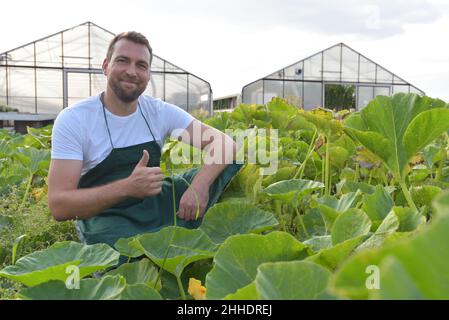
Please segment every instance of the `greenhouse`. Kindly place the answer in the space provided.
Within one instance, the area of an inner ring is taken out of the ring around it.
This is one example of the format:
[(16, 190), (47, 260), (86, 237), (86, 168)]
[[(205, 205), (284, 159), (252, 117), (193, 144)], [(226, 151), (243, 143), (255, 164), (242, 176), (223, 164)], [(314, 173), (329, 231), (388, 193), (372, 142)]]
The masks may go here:
[(281, 97), (286, 99), (291, 103), (299, 107), (310, 109), (320, 106), (335, 110), (348, 109), (361, 109), (370, 101), (378, 95), (390, 96), (399, 92), (424, 94), (424, 92), (391, 72), (352, 49), (342, 42), (329, 48), (253, 82), (243, 87), (242, 92), (243, 103), (254, 104), (264, 104), (268, 102), (274, 97)]
[[(54, 114), (80, 100), (104, 90), (106, 83), (106, 78), (102, 72), (101, 66), (107, 50), (108, 44), (115, 35), (91, 22), (87, 22), (77, 26), (35, 41), (15, 49), (0, 53), (0, 105), (5, 105), (17, 109), (21, 112)], [(152, 96), (174, 104), (188, 111), (192, 111), (199, 108), (212, 112), (212, 93), (210, 84), (202, 79), (153, 54), (153, 61), (151, 67), (152, 78), (145, 93)]]

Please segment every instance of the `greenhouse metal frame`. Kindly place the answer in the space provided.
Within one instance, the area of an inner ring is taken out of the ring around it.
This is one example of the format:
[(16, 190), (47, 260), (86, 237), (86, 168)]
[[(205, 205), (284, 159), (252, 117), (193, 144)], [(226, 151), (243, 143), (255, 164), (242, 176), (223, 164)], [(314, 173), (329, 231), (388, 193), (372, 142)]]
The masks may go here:
[[(64, 108), (71, 105), (80, 100), (103, 91), (106, 86), (106, 78), (103, 74), (101, 67), (110, 41), (115, 34), (91, 22), (87, 22), (54, 34), (0, 54), (0, 105), (5, 105), (19, 109), (20, 112), (57, 114)], [(151, 67), (151, 79), (145, 93), (154, 97), (176, 105), (187, 111), (192, 111), (196, 109), (204, 109), (210, 114), (212, 110), (212, 91), (209, 83), (197, 76), (153, 54), (153, 59)]]
[(424, 96), (424, 92), (343, 43), (339, 43), (302, 60), (294, 63), (269, 75), (248, 84), (242, 88), (242, 102), (249, 104), (265, 104), (275, 97), (281, 97), (298, 106), (307, 109), (326, 106), (326, 86), (333, 85), (352, 86), (354, 91), (354, 107), (358, 110), (362, 108), (377, 95), (391, 95), (398, 92), (408, 93), (413, 92)]

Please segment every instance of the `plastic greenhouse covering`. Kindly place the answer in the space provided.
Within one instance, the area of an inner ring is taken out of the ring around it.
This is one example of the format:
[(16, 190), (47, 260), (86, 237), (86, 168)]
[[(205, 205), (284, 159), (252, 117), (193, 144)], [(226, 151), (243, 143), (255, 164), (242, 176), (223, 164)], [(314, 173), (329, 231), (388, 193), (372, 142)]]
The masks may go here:
[[(106, 77), (102, 74), (101, 66), (110, 41), (116, 35), (90, 22), (86, 23), (33, 42), (23, 46), (0, 54), (0, 105), (6, 105), (17, 109), (21, 112), (57, 114), (63, 108), (89, 96), (99, 93), (106, 87)], [(188, 111), (192, 111), (201, 108), (211, 112), (212, 91), (209, 83), (198, 77), (153, 54), (151, 69), (152, 77), (145, 93), (178, 106)]]
[[(370, 100), (379, 95), (391, 95), (399, 92), (424, 94), (424, 92), (342, 43), (340, 43), (314, 55), (275, 72), (261, 79), (255, 81), (243, 87), (242, 92), (242, 102), (250, 104), (264, 104), (268, 102), (274, 97), (283, 97), (299, 107), (307, 109), (323, 106), (332, 109), (362, 109)], [(349, 98), (343, 101), (335, 98), (336, 92), (342, 97), (345, 93)]]

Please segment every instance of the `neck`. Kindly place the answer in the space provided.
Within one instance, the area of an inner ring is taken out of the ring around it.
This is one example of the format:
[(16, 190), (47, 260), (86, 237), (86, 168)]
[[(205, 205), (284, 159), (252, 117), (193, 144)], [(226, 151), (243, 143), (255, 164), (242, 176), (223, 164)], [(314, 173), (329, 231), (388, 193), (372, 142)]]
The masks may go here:
[(131, 114), (135, 112), (137, 108), (137, 100), (129, 103), (124, 102), (119, 99), (113, 91), (108, 88), (107, 87), (103, 97), (103, 102), (106, 108), (112, 113), (118, 116), (126, 116)]

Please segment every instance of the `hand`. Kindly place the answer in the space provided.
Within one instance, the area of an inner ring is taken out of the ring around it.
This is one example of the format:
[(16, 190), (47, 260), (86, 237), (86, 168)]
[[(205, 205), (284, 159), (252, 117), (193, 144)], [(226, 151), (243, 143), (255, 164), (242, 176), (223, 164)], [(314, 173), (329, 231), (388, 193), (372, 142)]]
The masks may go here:
[(147, 167), (150, 158), (149, 154), (147, 150), (143, 150), (143, 155), (131, 174), (127, 179), (127, 183), (130, 196), (137, 198), (143, 198), (155, 195), (160, 193), (163, 180), (164, 177), (160, 168), (161, 167)]
[(186, 220), (196, 220), (197, 209), (198, 209), (200, 218), (204, 215), (209, 199), (209, 185), (199, 186), (195, 186), (191, 185), (184, 193), (180, 200), (179, 209), (177, 213), (178, 216)]

